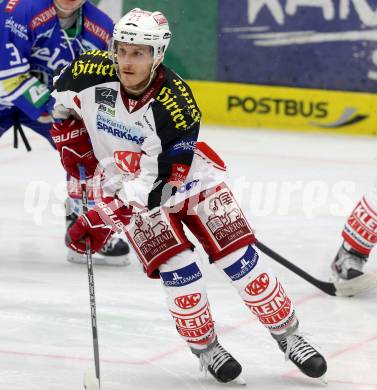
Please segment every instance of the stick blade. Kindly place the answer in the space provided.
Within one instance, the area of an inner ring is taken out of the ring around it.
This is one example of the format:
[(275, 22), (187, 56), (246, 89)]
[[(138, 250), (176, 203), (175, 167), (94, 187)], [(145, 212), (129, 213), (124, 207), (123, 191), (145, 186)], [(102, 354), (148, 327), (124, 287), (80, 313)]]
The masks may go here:
[(377, 274), (365, 274), (349, 280), (333, 281), (336, 288), (336, 295), (339, 296), (348, 297), (373, 290), (373, 289), (377, 288)]
[(89, 371), (84, 374), (84, 379), (83, 383), (84, 385), (84, 390), (100, 390), (100, 385), (98, 379), (95, 375), (95, 374)]

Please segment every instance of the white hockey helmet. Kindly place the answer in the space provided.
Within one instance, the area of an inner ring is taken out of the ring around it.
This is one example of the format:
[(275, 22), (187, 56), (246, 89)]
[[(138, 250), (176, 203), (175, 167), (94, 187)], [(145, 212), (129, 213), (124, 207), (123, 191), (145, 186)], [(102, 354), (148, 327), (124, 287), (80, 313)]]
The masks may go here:
[(116, 41), (121, 42), (125, 42), (131, 44), (138, 44), (152, 46), (153, 52), (154, 68), (158, 61), (163, 59), (166, 50), (169, 44), (172, 35), (169, 29), (168, 22), (164, 14), (158, 11), (152, 12), (146, 11), (139, 8), (134, 8), (121, 18), (115, 25), (113, 33), (113, 37), (111, 47), (112, 54), (116, 58), (114, 50), (115, 49), (114, 44)]

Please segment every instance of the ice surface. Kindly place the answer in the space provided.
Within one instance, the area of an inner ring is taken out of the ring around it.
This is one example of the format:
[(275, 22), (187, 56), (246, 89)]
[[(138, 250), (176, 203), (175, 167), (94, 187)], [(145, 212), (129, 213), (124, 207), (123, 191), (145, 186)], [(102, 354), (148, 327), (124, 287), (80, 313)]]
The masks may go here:
[[(27, 153), (22, 144), (18, 150), (12, 149), (12, 132), (5, 133), (0, 142), (0, 390), (64, 390), (81, 389), (84, 371), (93, 368), (92, 347), (86, 267), (67, 263), (65, 259), (63, 206), (65, 176), (56, 153), (43, 138), (27, 131), (34, 151)], [(376, 184), (377, 160), (377, 138), (287, 133), (270, 131), (204, 128), (201, 139), (209, 142), (228, 164), (231, 176), (230, 181), (260, 240), (317, 277), (327, 281), (330, 274), (329, 266), (341, 241), (340, 232), (346, 217), (362, 194)], [(95, 268), (95, 276), (102, 378), (102, 390), (129, 389), (197, 389), (238, 388), (236, 384), (220, 385), (198, 372), (198, 360), (191, 354), (178, 336), (165, 304), (165, 299), (159, 281), (146, 279), (135, 258), (128, 268)], [(351, 298), (334, 298), (326, 295), (270, 259), (265, 258), (277, 273), (295, 303), (303, 332), (310, 333), (328, 360), (328, 389), (345, 390), (377, 390), (377, 292)], [(246, 309), (231, 286), (215, 268), (207, 265), (208, 293), (219, 336), (223, 344), (243, 365), (243, 375), (247, 382), (246, 388), (268, 390), (325, 388), (322, 384), (304, 377), (291, 363), (287, 362), (268, 333)], [(367, 266), (370, 271), (377, 272), (377, 253), (373, 253)]]

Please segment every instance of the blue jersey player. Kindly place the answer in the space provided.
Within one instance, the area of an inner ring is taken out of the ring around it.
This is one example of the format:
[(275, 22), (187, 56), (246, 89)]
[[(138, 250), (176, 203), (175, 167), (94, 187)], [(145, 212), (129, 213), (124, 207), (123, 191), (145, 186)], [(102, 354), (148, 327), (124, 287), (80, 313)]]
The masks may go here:
[[(106, 49), (113, 30), (113, 22), (108, 16), (88, 1), (82, 0), (6, 0), (0, 2), (0, 45), (1, 49), (0, 62), (0, 137), (8, 130), (15, 126), (25, 126), (42, 135), (54, 146), (50, 133), (52, 119), (48, 112), (53, 103), (50, 93), (52, 87), (53, 73), (58, 68), (70, 64), (72, 60), (87, 50), (98, 49)], [(123, 265), (126, 261), (124, 255), (128, 253), (128, 245), (122, 240), (117, 238), (110, 241), (101, 254), (115, 263)], [(71, 210), (79, 213), (79, 202), (80, 196), (75, 189), (79, 187), (73, 178), (69, 178), (69, 199), (68, 223), (77, 217)], [(76, 254), (70, 252), (67, 260), (76, 261), (82, 261)], [(21, 127), (21, 135), (25, 138)]]

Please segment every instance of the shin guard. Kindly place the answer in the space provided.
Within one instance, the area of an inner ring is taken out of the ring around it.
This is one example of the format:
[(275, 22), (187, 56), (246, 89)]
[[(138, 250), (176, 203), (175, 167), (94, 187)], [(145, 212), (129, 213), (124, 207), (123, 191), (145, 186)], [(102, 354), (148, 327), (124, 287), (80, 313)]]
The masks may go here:
[(280, 282), (272, 272), (270, 271), (259, 257), (253, 246), (249, 245), (230, 254), (215, 263), (218, 267), (224, 271), (250, 311), (257, 316), (260, 322), (274, 335), (286, 335), (291, 333), (298, 327), (298, 321), (295, 314), (295, 311), (290, 299), (285, 292)]
[(370, 252), (377, 242), (377, 192), (370, 192), (365, 195), (352, 212), (345, 225), (343, 230), (342, 235), (346, 243), (350, 245), (355, 251), (365, 256), (368, 256)]
[(199, 256), (189, 249), (175, 255), (159, 267), (161, 279), (166, 293), (168, 308), (175, 322), (177, 331), (190, 347), (196, 350), (206, 349), (207, 345), (214, 341), (216, 337), (215, 331), (208, 300), (202, 270), (200, 269)]

